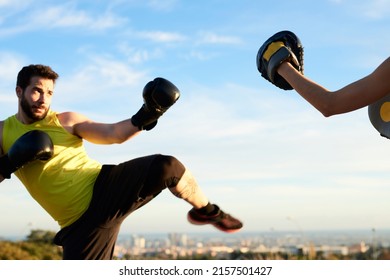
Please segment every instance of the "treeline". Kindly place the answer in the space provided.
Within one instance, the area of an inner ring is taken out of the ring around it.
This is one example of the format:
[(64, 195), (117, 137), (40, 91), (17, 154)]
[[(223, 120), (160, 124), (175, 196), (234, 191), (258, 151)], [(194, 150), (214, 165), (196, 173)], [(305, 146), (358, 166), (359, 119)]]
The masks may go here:
[(53, 239), (55, 235), (55, 232), (40, 230), (32, 230), (25, 240), (21, 241), (16, 241), (0, 240), (0, 260), (58, 260), (62, 259), (62, 248), (57, 246), (58, 245), (53, 244)]

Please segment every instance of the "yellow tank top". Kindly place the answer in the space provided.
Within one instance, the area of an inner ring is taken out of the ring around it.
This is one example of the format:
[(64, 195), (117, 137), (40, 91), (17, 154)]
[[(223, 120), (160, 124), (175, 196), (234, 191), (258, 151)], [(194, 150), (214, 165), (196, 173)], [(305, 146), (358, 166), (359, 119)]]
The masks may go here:
[(14, 173), (20, 180), (34, 199), (57, 221), (61, 228), (70, 225), (80, 217), (87, 209), (92, 197), (94, 183), (101, 169), (101, 164), (96, 161), (89, 158), (85, 150), (82, 139), (76, 136), (71, 134), (63, 128), (58, 119), (56, 113), (50, 110), (46, 118), (40, 121), (27, 125), (23, 124), (17, 120), (16, 116), (12, 116), (4, 121), (3, 134), (3, 150), (6, 153), (17, 139), (25, 133), (36, 129), (44, 131), (51, 137), (54, 145), (54, 156), (49, 160), (44, 162), (38, 160), (27, 164)]

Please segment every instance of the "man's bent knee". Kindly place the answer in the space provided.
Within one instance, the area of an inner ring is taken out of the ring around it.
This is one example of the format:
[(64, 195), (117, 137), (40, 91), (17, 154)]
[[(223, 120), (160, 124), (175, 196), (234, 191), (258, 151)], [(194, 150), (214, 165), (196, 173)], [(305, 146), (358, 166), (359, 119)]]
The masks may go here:
[(158, 155), (154, 160), (151, 165), (150, 170), (143, 189), (141, 195), (149, 194), (153, 194), (161, 192), (164, 188), (172, 188), (176, 186), (182, 177), (186, 170), (183, 164), (176, 158), (172, 156), (164, 155)]

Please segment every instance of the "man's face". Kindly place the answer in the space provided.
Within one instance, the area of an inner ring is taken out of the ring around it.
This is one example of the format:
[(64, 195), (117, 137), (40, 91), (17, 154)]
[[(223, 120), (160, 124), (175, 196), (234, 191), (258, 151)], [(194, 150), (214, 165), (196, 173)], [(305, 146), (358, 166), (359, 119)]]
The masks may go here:
[(19, 113), (23, 114), (24, 119), (30, 123), (41, 120), (45, 118), (49, 110), (54, 89), (54, 84), (53, 80), (48, 79), (40, 77), (32, 77), (29, 85), (25, 89), (24, 91), (19, 87), (16, 88), (17, 94), (19, 98)]

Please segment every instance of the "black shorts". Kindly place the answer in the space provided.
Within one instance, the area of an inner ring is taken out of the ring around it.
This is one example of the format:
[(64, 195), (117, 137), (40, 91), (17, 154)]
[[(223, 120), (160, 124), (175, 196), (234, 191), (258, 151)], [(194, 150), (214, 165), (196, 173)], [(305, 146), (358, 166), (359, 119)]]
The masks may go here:
[(115, 244), (121, 224), (126, 217), (132, 212), (146, 204), (160, 193), (163, 189), (167, 187), (167, 184), (151, 184), (146, 188), (144, 187), (147, 180), (155, 182), (154, 178), (160, 177), (150, 173), (152, 164), (156, 158), (165, 158), (174, 159), (175, 164), (173, 180), (169, 180), (170, 184), (176, 184), (184, 172), (184, 167), (175, 158), (158, 155), (153, 155), (134, 159), (117, 165), (103, 165), (102, 169), (95, 183), (93, 195), (90, 206), (84, 214), (75, 222), (71, 225), (60, 230), (55, 236), (54, 243), (63, 247), (63, 259), (112, 259)]

